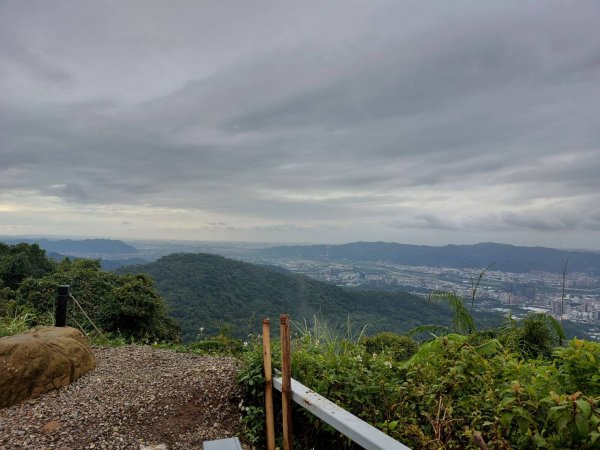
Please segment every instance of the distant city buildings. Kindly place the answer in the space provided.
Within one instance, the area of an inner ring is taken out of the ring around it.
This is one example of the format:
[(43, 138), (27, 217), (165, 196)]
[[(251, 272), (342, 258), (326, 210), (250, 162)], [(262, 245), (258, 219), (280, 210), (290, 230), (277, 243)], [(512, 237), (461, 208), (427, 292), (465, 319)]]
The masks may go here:
[[(499, 303), (503, 306), (490, 306), (490, 309), (508, 310), (509, 306), (528, 311), (547, 312), (555, 317), (573, 321), (600, 324), (600, 278), (586, 273), (571, 273), (565, 281), (565, 295), (563, 300), (563, 274), (542, 272), (514, 273), (487, 270), (477, 289), (476, 298), (483, 301), (476, 302), (479, 307), (490, 301)], [(420, 266), (406, 266), (383, 262), (354, 262), (350, 263), (325, 261), (276, 259), (267, 261), (297, 273), (302, 273), (313, 278), (345, 287), (361, 287), (375, 289), (400, 289), (422, 294), (434, 291), (451, 291), (464, 298), (471, 298), (479, 274), (478, 270)]]

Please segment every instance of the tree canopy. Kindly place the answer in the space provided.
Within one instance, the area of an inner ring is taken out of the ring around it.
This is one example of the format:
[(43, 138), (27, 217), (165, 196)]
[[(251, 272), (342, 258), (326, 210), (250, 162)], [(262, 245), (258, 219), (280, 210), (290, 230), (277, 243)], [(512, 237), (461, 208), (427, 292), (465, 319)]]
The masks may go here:
[[(66, 258), (57, 263), (47, 258), (44, 251), (35, 244), (21, 243), (13, 246), (0, 243), (0, 315), (10, 309), (20, 308), (36, 313), (31, 317), (38, 317), (44, 314), (53, 314), (58, 284), (67, 284), (71, 286), (72, 295), (95, 324), (106, 332), (139, 339), (179, 341), (180, 330), (176, 321), (170, 317), (165, 303), (154, 287), (153, 281), (148, 275), (120, 275), (103, 271), (99, 260), (77, 259)], [(85, 314), (70, 300), (68, 314), (68, 324), (90, 330), (92, 326)]]

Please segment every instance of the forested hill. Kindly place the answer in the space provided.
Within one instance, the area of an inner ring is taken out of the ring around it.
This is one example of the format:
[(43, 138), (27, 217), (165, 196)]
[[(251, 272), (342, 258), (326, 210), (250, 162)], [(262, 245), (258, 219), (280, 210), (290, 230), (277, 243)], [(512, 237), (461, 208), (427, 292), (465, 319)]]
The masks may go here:
[(318, 260), (385, 261), (403, 265), (463, 268), (482, 268), (494, 263), (493, 269), (510, 272), (524, 272), (537, 271), (560, 272), (566, 259), (568, 258), (568, 271), (600, 273), (600, 253), (565, 251), (541, 247), (525, 247), (493, 243), (483, 243), (472, 245), (448, 245), (439, 247), (380, 242), (356, 242), (341, 245), (283, 246), (264, 249), (257, 251), (259, 255), (270, 258), (301, 258)]
[(270, 317), (275, 325), (281, 313), (289, 313), (294, 321), (311, 320), (316, 313), (332, 322), (342, 323), (348, 317), (357, 324), (369, 324), (369, 331), (405, 331), (419, 324), (432, 323), (449, 323), (449, 310), (408, 293), (397, 293), (350, 291), (296, 274), (288, 274), (268, 268), (208, 254), (172, 254), (149, 264), (123, 267), (118, 273), (149, 273), (155, 281), (157, 289), (171, 307), (171, 314), (180, 322), (184, 339), (188, 341), (196, 337), (199, 328), (203, 326), (205, 334), (216, 333), (223, 325), (232, 325), (235, 334), (242, 336), (250, 332), (259, 332), (262, 318)]

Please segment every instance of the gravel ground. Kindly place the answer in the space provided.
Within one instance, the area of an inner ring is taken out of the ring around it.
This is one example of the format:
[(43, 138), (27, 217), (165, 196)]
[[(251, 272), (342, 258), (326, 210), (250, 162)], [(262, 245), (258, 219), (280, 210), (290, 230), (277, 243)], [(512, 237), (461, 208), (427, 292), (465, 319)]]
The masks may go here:
[(97, 363), (97, 368), (71, 385), (8, 408), (0, 409), (0, 449), (140, 449), (146, 446), (164, 444), (166, 449), (200, 449), (204, 440), (230, 437), (240, 430), (239, 395), (235, 382), (235, 377), (240, 364), (235, 358), (202, 356), (137, 346), (127, 346), (116, 348), (93, 348)]

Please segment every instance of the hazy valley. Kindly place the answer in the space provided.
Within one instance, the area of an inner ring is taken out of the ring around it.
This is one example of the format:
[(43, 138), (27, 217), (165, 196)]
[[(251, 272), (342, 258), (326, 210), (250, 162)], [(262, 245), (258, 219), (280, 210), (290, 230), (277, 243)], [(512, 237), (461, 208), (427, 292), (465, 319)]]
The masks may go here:
[[(297, 312), (303, 319), (320, 313), (343, 321), (347, 314), (359, 324), (370, 323), (374, 331), (388, 329), (405, 331), (418, 323), (409, 316), (402, 322), (398, 316), (356, 311), (359, 303), (337, 304), (338, 298), (361, 296), (356, 291), (373, 291), (390, 300), (396, 291), (400, 296), (411, 293), (407, 298), (424, 298), (432, 291), (451, 291), (467, 300), (472, 297), (474, 285), (484, 269), (484, 274), (479, 281), (473, 309), (488, 323), (499, 323), (509, 311), (515, 318), (521, 318), (532, 312), (546, 312), (560, 318), (562, 310), (569, 334), (595, 339), (600, 338), (600, 254), (596, 252), (568, 251), (535, 247), (521, 247), (499, 244), (480, 244), (469, 246), (416, 246), (391, 243), (360, 243), (325, 246), (277, 246), (261, 243), (206, 242), (196, 241), (167, 241), (65, 240), (37, 239), (39, 245), (59, 256), (101, 258), (105, 270), (115, 270), (121, 267), (120, 272), (149, 272), (155, 279), (158, 289), (171, 306), (178, 321), (188, 324), (184, 333), (190, 340), (198, 327), (205, 325), (206, 331), (217, 332), (217, 323), (230, 323), (247, 330), (250, 316), (254, 316), (254, 330), (262, 313), (274, 316), (282, 312)], [(260, 293), (281, 280), (273, 281), (270, 277), (285, 278), (285, 274), (264, 275), (269, 267), (239, 266), (246, 270), (255, 271), (255, 275), (246, 274), (246, 280), (235, 277), (234, 261), (201, 256), (185, 258), (196, 258), (191, 266), (182, 266), (177, 274), (177, 288), (170, 274), (165, 278), (161, 267), (180, 262), (173, 256), (154, 263), (157, 259), (173, 253), (208, 253), (260, 265), (281, 267), (291, 274), (305, 275), (315, 280), (344, 288), (332, 297), (325, 296), (323, 308), (304, 291), (301, 295), (300, 278), (285, 293), (279, 292), (254, 304)], [(232, 278), (218, 279), (204, 278), (226, 293), (225, 297), (247, 305), (244, 315), (234, 307), (228, 314), (218, 308), (204, 317), (181, 306), (192, 299), (199, 305), (206, 297), (202, 279), (196, 275), (203, 268), (215, 273), (231, 271)], [(252, 280), (252, 288), (239, 292), (226, 286), (248, 285), (247, 280)], [(295, 297), (295, 303), (279, 303), (279, 310), (273, 300), (287, 297)], [(564, 299), (562, 270), (566, 261)], [(299, 309), (299, 303), (312, 306)], [(430, 308), (425, 302), (418, 307)], [(419, 312), (413, 304), (409, 309)]]

